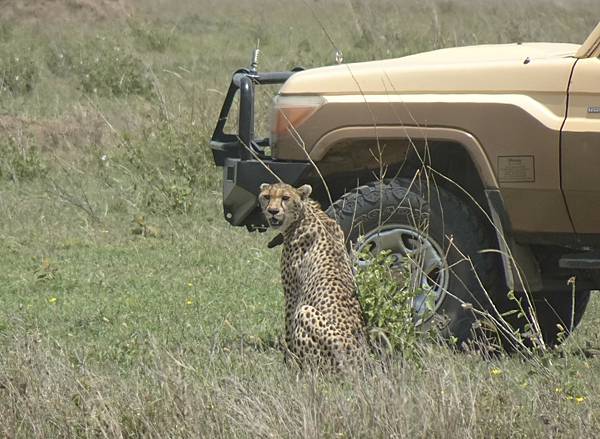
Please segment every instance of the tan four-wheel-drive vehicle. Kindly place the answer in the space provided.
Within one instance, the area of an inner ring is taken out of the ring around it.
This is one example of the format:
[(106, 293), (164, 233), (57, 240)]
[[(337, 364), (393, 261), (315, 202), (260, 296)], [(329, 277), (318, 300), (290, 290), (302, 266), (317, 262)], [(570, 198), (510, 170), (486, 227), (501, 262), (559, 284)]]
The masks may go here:
[[(450, 48), (393, 59), (285, 72), (258, 72), (255, 64), (234, 74), (211, 142), (215, 163), (224, 169), (223, 200), (225, 218), (233, 225), (263, 231), (267, 225), (257, 206), (259, 184), (279, 180), (295, 185), (311, 183), (314, 196), (340, 224), (351, 243), (364, 236), (359, 245), (376, 250), (390, 250), (399, 267), (408, 263), (420, 266), (414, 273), (424, 290), (435, 298), (434, 311), (446, 320), (446, 333), (462, 341), (470, 338), (477, 313), (468, 305), (496, 316), (515, 306), (507, 293), (513, 290), (527, 314), (534, 308), (545, 343), (556, 344), (578, 324), (584, 313), (592, 290), (600, 288), (600, 50), (600, 23), (583, 44), (523, 43)], [(271, 137), (257, 140), (254, 134), (254, 103), (256, 86), (263, 84), (283, 84), (273, 101)], [(223, 132), (234, 98), (239, 93), (239, 115), (237, 133)], [(527, 329), (527, 319), (511, 313), (507, 318), (517, 328)], [(415, 316), (424, 315), (424, 296), (414, 299)]]

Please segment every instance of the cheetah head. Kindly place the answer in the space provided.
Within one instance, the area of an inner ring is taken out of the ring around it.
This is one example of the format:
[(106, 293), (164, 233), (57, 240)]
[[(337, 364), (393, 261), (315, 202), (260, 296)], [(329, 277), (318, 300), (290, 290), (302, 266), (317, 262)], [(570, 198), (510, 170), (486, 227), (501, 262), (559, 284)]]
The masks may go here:
[(258, 199), (263, 213), (269, 224), (272, 228), (284, 231), (295, 221), (299, 218), (303, 210), (303, 202), (307, 200), (312, 191), (311, 185), (306, 185), (296, 188), (284, 183), (269, 184), (265, 183), (260, 186), (260, 191)]

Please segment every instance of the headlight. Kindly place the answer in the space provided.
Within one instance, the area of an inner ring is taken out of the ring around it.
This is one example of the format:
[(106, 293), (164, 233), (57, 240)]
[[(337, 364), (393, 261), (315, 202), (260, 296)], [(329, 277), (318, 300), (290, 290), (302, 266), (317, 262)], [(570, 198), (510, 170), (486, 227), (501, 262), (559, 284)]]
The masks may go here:
[(274, 144), (279, 137), (290, 135), (295, 136), (296, 130), (318, 110), (322, 106), (325, 101), (321, 96), (293, 95), (287, 96), (281, 95), (274, 98), (271, 127), (271, 143)]

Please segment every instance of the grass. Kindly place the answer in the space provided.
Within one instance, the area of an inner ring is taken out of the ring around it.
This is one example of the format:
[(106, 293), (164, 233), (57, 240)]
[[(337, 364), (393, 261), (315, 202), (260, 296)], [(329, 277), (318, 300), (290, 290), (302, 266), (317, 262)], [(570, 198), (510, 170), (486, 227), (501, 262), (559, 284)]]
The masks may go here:
[[(248, 64), (252, 46), (260, 39), (263, 69), (280, 69), (300, 64), (308, 67), (333, 63), (333, 49), (313, 15), (317, 14), (348, 61), (397, 56), (438, 47), (519, 40), (582, 41), (600, 14), (599, 4), (590, 0), (575, 0), (567, 6), (544, 0), (497, 2), (474, 0), (363, 3), (354, 1), (295, 3), (266, 0), (259, 3), (222, 2), (207, 16), (211, 2), (137, 0), (130, 18), (112, 13), (106, 21), (91, 21), (86, 6), (61, 8), (70, 15), (51, 18), (41, 27), (35, 16), (20, 16), (18, 24), (0, 21), (0, 77), (10, 74), (10, 86), (0, 86), (0, 413), (0, 435), (10, 437), (446, 437), (456, 434), (471, 437), (539, 437), (594, 436), (600, 425), (600, 362), (584, 354), (600, 326), (600, 302), (594, 297), (581, 326), (561, 350), (529, 361), (509, 356), (486, 361), (476, 354), (458, 354), (439, 346), (423, 345), (420, 364), (394, 362), (387, 373), (361, 373), (344, 378), (297, 373), (285, 367), (276, 344), (284, 326), (277, 251), (266, 250), (267, 237), (231, 227), (221, 218), (220, 175), (211, 162), (207, 144), (232, 70)], [(269, 93), (263, 93), (259, 108), (266, 109)], [(128, 62), (111, 62), (123, 52)]]

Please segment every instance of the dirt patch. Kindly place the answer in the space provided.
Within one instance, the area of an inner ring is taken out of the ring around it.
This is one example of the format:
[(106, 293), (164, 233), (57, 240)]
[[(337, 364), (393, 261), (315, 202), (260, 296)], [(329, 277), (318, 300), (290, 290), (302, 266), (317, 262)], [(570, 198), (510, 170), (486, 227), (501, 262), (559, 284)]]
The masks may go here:
[(125, 18), (132, 13), (133, 9), (128, 0), (0, 0), (0, 19), (8, 21), (29, 22), (76, 20), (111, 20)]
[(106, 139), (107, 127), (99, 115), (89, 112), (82, 112), (62, 120), (44, 119), (35, 120), (30, 118), (0, 115), (0, 137), (11, 137), (24, 146), (35, 145), (43, 151), (52, 151), (76, 149), (90, 145), (101, 146)]

